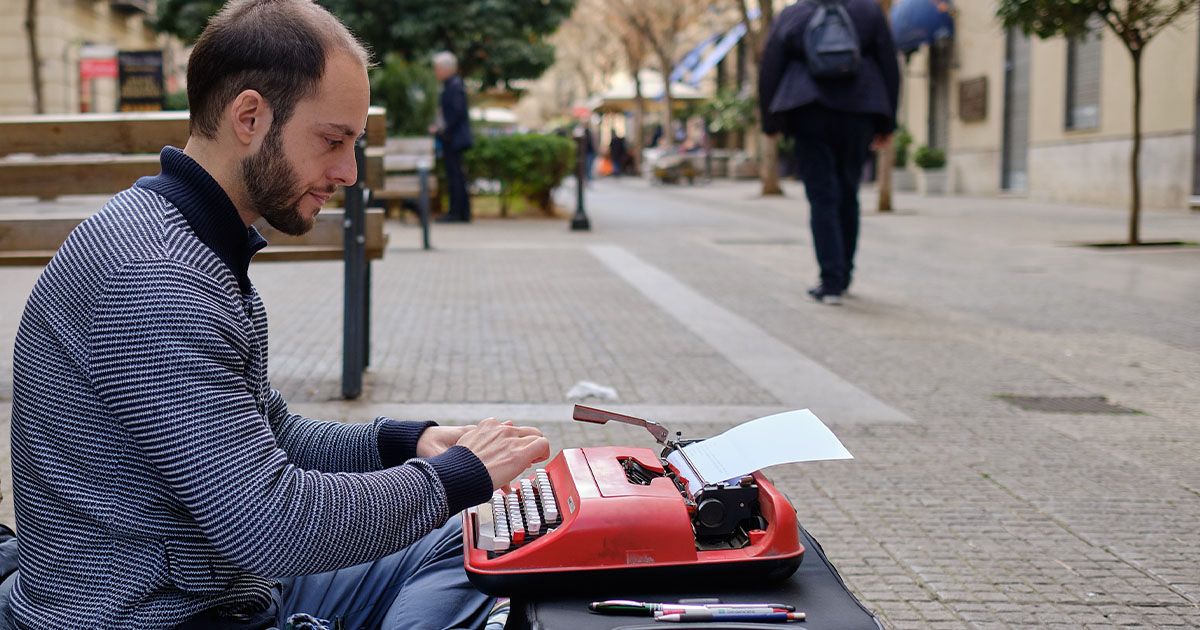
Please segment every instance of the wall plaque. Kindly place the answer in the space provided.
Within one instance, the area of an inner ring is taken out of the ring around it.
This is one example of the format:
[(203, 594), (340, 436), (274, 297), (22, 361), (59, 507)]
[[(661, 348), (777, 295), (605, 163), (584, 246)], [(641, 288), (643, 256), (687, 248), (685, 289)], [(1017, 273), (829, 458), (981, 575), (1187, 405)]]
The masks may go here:
[(987, 80), (986, 76), (959, 81), (959, 117), (962, 122), (979, 122), (985, 120), (987, 116), (987, 103), (988, 99)]

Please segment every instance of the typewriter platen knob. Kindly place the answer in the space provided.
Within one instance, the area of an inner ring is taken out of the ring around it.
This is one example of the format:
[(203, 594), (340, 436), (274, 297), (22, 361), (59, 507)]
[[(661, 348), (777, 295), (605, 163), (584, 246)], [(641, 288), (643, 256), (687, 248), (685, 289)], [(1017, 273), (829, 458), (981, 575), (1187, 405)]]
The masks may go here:
[(725, 518), (726, 509), (723, 502), (717, 499), (711, 498), (700, 501), (697, 510), (697, 516), (701, 524), (707, 527), (717, 527), (721, 525)]

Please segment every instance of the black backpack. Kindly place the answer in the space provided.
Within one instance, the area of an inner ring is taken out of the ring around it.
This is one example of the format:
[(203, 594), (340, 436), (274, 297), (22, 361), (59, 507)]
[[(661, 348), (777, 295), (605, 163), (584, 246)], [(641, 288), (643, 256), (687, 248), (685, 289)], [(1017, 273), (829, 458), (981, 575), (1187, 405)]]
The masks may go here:
[(838, 0), (813, 0), (817, 7), (805, 30), (803, 40), (805, 57), (810, 74), (814, 79), (823, 80), (845, 79), (852, 78), (857, 75), (861, 61), (860, 43), (856, 29), (842, 1)]

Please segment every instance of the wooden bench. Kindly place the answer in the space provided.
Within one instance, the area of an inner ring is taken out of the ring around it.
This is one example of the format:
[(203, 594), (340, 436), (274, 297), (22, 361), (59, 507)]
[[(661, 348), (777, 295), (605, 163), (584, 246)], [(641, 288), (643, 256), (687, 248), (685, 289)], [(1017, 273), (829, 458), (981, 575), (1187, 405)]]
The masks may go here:
[(432, 171), (435, 165), (434, 142), (430, 137), (403, 137), (401, 138), (388, 138), (385, 143), (383, 163), (384, 173), (384, 183), (381, 189), (372, 189), (372, 201), (380, 203), (387, 211), (388, 216), (402, 216), (405, 202), (419, 203), (421, 194), (420, 167), (424, 166), (429, 172), (427, 176), (428, 193), (431, 207), (436, 206), (438, 196), (438, 179)]
[[(188, 112), (149, 113), (0, 117), (0, 197), (35, 197), (45, 200), (65, 195), (111, 195), (127, 188), (142, 176), (156, 175), (160, 170), (158, 154), (164, 145), (184, 146), (188, 137)], [(363, 182), (348, 190), (356, 191), (345, 199), (347, 211), (322, 211), (312, 231), (300, 237), (284, 236), (265, 226), (261, 227), (270, 245), (255, 257), (265, 261), (344, 260), (343, 372), (342, 389), (344, 398), (357, 398), (362, 390), (362, 373), (369, 362), (371, 261), (382, 257), (387, 244), (382, 211), (363, 211), (363, 189), (384, 186), (383, 147), (386, 137), (386, 120), (383, 108), (370, 108), (365, 142), (355, 148)], [(44, 265), (49, 261), (70, 233), (85, 217), (36, 213), (36, 203), (30, 212), (0, 214), (0, 265)]]
[[(127, 188), (139, 177), (158, 174), (160, 168), (158, 154), (165, 145), (182, 147), (188, 138), (188, 112), (183, 112), (19, 116), (0, 116), (0, 196), (36, 197), (43, 200), (65, 195), (96, 194), (113, 194)], [(385, 185), (384, 146), (386, 139), (385, 109), (372, 106), (368, 115), (365, 179), (368, 188), (382, 190)]]
[[(87, 217), (76, 215), (39, 216), (22, 213), (16, 214), (0, 215), (0, 266), (46, 265), (73, 229)], [(344, 254), (343, 222), (345, 213), (340, 210), (323, 210), (318, 216), (313, 229), (305, 235), (295, 236), (286, 235), (261, 222), (256, 226), (270, 244), (255, 256), (254, 261), (271, 262), (325, 260), (341, 260)], [(382, 259), (389, 238), (384, 232), (384, 213), (380, 210), (368, 210), (365, 215), (365, 250), (368, 261)]]

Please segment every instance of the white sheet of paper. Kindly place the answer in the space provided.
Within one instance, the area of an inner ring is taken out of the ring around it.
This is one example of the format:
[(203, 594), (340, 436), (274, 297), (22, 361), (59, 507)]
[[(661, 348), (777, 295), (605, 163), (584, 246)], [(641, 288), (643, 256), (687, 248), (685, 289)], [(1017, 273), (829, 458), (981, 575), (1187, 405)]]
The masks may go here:
[[(850, 453), (826, 425), (811, 411), (805, 409), (780, 413), (749, 421), (712, 438), (684, 447), (687, 457), (694, 465), (699, 477), (711, 483), (733, 479), (776, 464), (823, 460), (854, 459)], [(689, 482), (689, 489), (694, 493), (701, 487), (680, 453), (674, 451), (667, 458)]]

